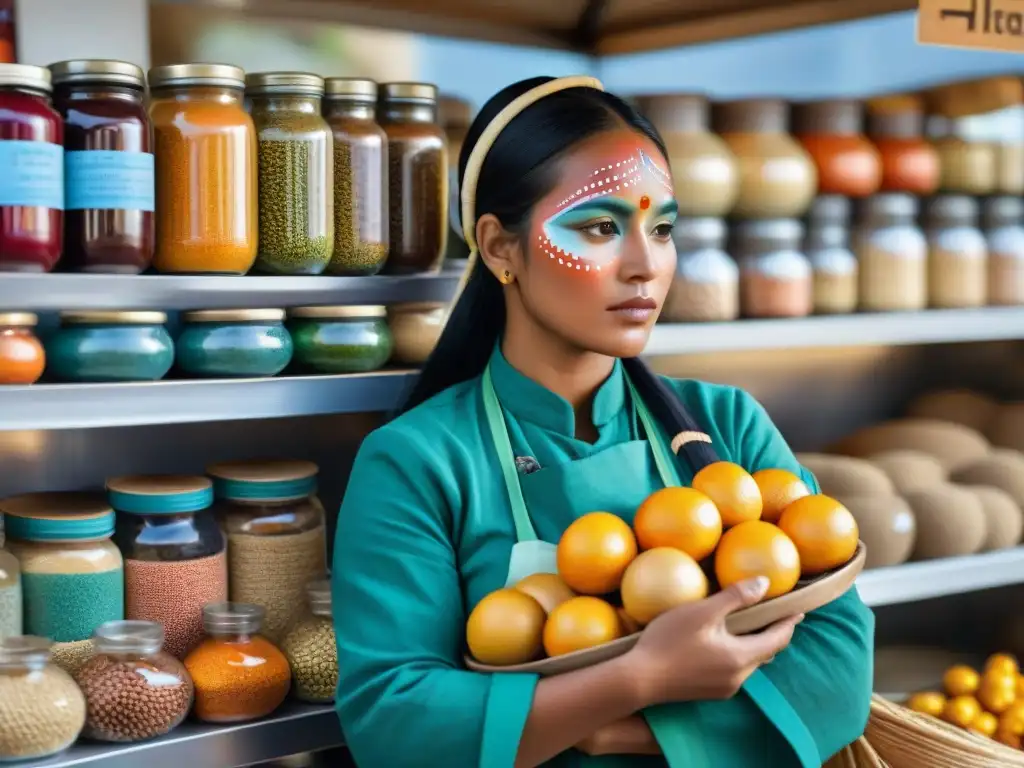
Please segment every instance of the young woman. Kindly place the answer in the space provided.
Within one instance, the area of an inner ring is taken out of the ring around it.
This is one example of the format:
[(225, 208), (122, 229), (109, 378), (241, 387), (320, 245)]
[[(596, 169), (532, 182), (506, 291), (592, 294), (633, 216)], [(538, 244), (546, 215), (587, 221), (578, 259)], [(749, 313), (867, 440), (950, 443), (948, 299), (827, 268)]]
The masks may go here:
[(650, 624), (629, 654), (591, 668), (544, 679), (525, 674), (480, 674), (464, 669), (466, 616), (483, 596), (532, 572), (554, 572), (553, 544), (573, 519), (592, 510), (608, 510), (628, 520), (647, 495), (666, 484), (688, 484), (696, 470), (719, 458), (748, 468), (788, 467), (815, 488), (758, 402), (739, 389), (689, 380), (667, 380), (654, 376), (639, 359), (673, 277), (677, 257), (670, 234), (677, 212), (663, 142), (645, 119), (590, 78), (536, 79), (513, 84), (491, 99), (473, 123), (460, 159), (463, 227), (471, 247), (470, 274), (442, 336), (401, 416), (366, 437), (356, 460), (339, 518), (332, 574), (340, 667), (337, 708), (348, 746), (360, 768), (488, 768), (669, 766), (673, 768), (816, 767), (861, 734), (867, 719), (871, 689), (873, 618), (853, 590), (807, 617), (794, 616), (752, 636), (735, 637), (723, 626), (727, 614), (761, 599), (766, 585), (756, 580), (667, 613)]

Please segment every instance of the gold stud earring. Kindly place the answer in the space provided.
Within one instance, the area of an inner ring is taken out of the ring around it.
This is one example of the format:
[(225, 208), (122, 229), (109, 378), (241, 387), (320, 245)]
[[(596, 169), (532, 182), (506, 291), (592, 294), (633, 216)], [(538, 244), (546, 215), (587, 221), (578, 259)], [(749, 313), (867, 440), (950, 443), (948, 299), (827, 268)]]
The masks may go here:
[(501, 282), (506, 285), (511, 283), (513, 281), (512, 274), (509, 270), (505, 270), (501, 277)]

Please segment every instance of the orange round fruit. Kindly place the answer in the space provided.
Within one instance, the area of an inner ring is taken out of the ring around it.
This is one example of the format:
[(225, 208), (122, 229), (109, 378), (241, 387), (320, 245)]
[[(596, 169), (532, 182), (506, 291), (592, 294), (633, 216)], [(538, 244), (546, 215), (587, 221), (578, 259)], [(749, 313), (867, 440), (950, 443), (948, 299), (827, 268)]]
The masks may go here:
[(968, 728), (982, 710), (979, 702), (971, 696), (958, 696), (947, 701), (943, 714), (943, 719), (962, 728)]
[(557, 568), (562, 579), (572, 590), (585, 595), (600, 595), (617, 591), (626, 568), (637, 555), (637, 543), (631, 527), (620, 518), (607, 512), (591, 512), (577, 519), (565, 530), (557, 545)]
[(941, 716), (944, 710), (946, 702), (946, 698), (942, 693), (933, 691), (915, 693), (907, 701), (905, 706), (913, 711), (937, 717)]
[(622, 608), (616, 608), (620, 619), (621, 629), (621, 635), (626, 636), (634, 634), (641, 630), (640, 624), (634, 619)]
[(642, 552), (628, 567), (623, 578), (620, 592), (625, 612), (642, 626), (647, 624), (666, 611), (677, 606), (703, 599), (708, 595), (708, 583), (707, 578), (697, 561), (682, 551), (669, 547), (659, 547)]
[(990, 738), (994, 736), (998, 728), (998, 718), (990, 712), (981, 712), (975, 718), (969, 726), (969, 730), (979, 734)]
[(991, 655), (986, 662), (984, 669), (985, 674), (993, 673), (1003, 676), (1017, 676), (1020, 672), (1019, 665), (1015, 657), (1009, 654), (1000, 653)]
[(774, 598), (792, 591), (800, 577), (801, 570), (799, 553), (791, 539), (776, 526), (759, 520), (753, 520), (738, 524), (724, 533), (715, 554), (714, 565), (716, 577), (722, 589), (750, 578), (766, 576), (770, 583), (765, 598)]
[(999, 730), (1007, 733), (1011, 733), (1019, 737), (1024, 735), (1024, 702), (1017, 702), (1000, 715), (999, 722), (1000, 720)]
[(546, 616), (543, 606), (530, 596), (513, 588), (504, 588), (491, 593), (484, 597), (472, 611), (467, 622), (466, 637), (471, 655), (480, 663), (495, 666), (505, 666), (523, 663), (537, 659), (542, 655), (542, 641)]
[(618, 638), (622, 630), (620, 617), (615, 608), (607, 602), (596, 597), (580, 596), (565, 602), (554, 609), (548, 617), (543, 629), (543, 647), (549, 656), (554, 657), (598, 646)]
[(762, 500), (760, 490), (756, 481), (745, 469), (731, 462), (719, 461), (706, 466), (695, 475), (691, 484), (692, 488), (708, 496), (719, 510), (724, 528), (732, 527), (746, 521), (759, 520), (762, 512)]
[(1016, 680), (1008, 677), (984, 677), (976, 695), (979, 701), (985, 709), (997, 715), (1005, 712), (1016, 702)]
[(1011, 748), (1020, 750), (1022, 747), (1022, 740), (1020, 735), (1005, 730), (1000, 727), (997, 731), (994, 737), (995, 740)]
[(1016, 685), (1018, 698), (1024, 700), (1024, 675), (1018, 675), (1016, 679), (1017, 680)]
[(637, 510), (633, 523), (639, 546), (643, 551), (661, 547), (672, 547), (681, 551), (698, 561), (710, 555), (718, 544), (722, 533), (722, 518), (717, 508), (708, 496), (692, 488), (680, 487), (668, 487), (652, 493)]
[(800, 477), (793, 473), (782, 469), (763, 469), (756, 471), (752, 475), (760, 490), (762, 499), (762, 511), (760, 519), (769, 522), (777, 522), (785, 508), (798, 499), (812, 494), (810, 490)]
[(558, 575), (547, 573), (534, 573), (522, 579), (514, 585), (514, 588), (534, 598), (542, 607), (546, 613), (550, 613), (558, 605), (576, 596), (573, 592)]
[(802, 497), (789, 505), (781, 515), (778, 525), (792, 540), (799, 551), (803, 576), (814, 576), (844, 565), (851, 560), (857, 549), (859, 534), (857, 522), (848, 509), (835, 499), (820, 494)]
[(946, 670), (943, 676), (943, 686), (947, 694), (951, 697), (967, 695), (972, 695), (979, 689), (981, 678), (977, 671), (966, 665), (955, 665)]

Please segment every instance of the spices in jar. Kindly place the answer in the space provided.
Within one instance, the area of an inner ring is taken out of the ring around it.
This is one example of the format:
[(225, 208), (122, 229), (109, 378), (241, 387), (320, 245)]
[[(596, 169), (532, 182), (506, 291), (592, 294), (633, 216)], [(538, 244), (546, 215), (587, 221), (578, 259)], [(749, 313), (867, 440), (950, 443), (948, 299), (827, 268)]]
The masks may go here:
[(264, 613), (263, 608), (255, 604), (222, 603), (205, 606), (203, 614), (207, 637), (186, 657), (185, 664), (195, 684), (195, 717), (202, 721), (214, 723), (231, 723), (256, 719), (270, 714), (284, 702), (291, 687), (291, 674), (287, 658), (274, 644), (259, 634)]
[(928, 274), (929, 306), (937, 308), (981, 307), (986, 303), (988, 279), (986, 241), (977, 226), (979, 211), (977, 202), (973, 197), (958, 195), (939, 195), (929, 200), (925, 207), (924, 216), (928, 246)]
[(337, 648), (333, 621), (330, 582), (326, 580), (319, 580), (309, 584), (307, 588), (309, 611), (285, 636), (281, 648), (288, 660), (292, 674), (294, 695), (299, 699), (310, 703), (323, 704), (333, 702), (339, 674)]
[(0, 385), (26, 385), (35, 383), (41, 376), (45, 367), (46, 357), (44, 347), (33, 331), (38, 321), (36, 314), (23, 312), (0, 313)]
[(384, 266), (389, 252), (388, 137), (375, 120), (377, 85), (370, 79), (328, 78), (325, 85), (324, 116), (333, 134), (334, 158), (334, 250), (326, 271), (331, 274), (352, 276), (377, 274)]
[(739, 194), (739, 176), (736, 159), (724, 141), (710, 131), (710, 105), (705, 97), (694, 94), (666, 94), (637, 97), (636, 106), (657, 128), (665, 143), (674, 185), (675, 195), (680, 207), (680, 216), (692, 218), (721, 217), (731, 212)]
[(23, 623), (22, 590), (19, 564), (17, 558), (4, 548), (5, 540), (3, 518), (0, 514), (0, 641), (7, 637), (21, 636), (23, 629)]
[(252, 267), (258, 249), (257, 142), (253, 120), (243, 107), (244, 72), (236, 67), (217, 64), (183, 64), (157, 67), (149, 71), (150, 115), (153, 124), (156, 165), (156, 244), (154, 267), (163, 273), (206, 273), (245, 274)]
[(388, 325), (394, 342), (393, 361), (404, 364), (421, 365), (427, 360), (435, 347), (443, 331), (446, 319), (447, 304), (431, 302), (412, 302), (387, 306)]
[(772, 219), (802, 216), (817, 192), (817, 171), (808, 152), (788, 133), (789, 107), (783, 100), (761, 99), (716, 104), (713, 111), (713, 125), (736, 158), (739, 171), (739, 195), (731, 214), (736, 217)]
[(813, 290), (811, 266), (804, 254), (799, 251), (804, 233), (803, 225), (793, 218), (740, 221), (734, 231), (735, 244), (733, 248), (740, 265), (741, 307), (744, 316), (756, 318), (799, 317), (808, 315), (812, 311)]
[(25, 631), (60, 643), (87, 640), (99, 624), (123, 618), (124, 602), (123, 557), (110, 539), (114, 529), (114, 512), (101, 495), (73, 493), (38, 493), (11, 497), (0, 501), (0, 510), (6, 518), (8, 547), (18, 560), (21, 567)]
[(998, 196), (983, 201), (982, 219), (987, 241), (988, 259), (988, 303), (994, 305), (1015, 305), (1024, 304), (1024, 200), (1016, 196)]
[(51, 652), (52, 662), (73, 677), (78, 670), (94, 653), (93, 640), (90, 638), (86, 640), (63, 643), (56, 643), (51, 646)]
[(867, 101), (868, 118), (866, 131), (880, 153), (882, 174), (879, 192), (905, 192), (920, 195), (930, 195), (938, 188), (940, 174), (940, 167), (938, 154), (934, 147), (923, 138), (925, 119), (923, 102), (917, 95), (889, 95)]
[(174, 360), (174, 344), (165, 326), (168, 318), (164, 312), (145, 311), (83, 311), (60, 313), (61, 327), (46, 340), (47, 373), (59, 381), (82, 382), (153, 381), (161, 379), (169, 372)]
[(389, 255), (383, 270), (388, 275), (439, 271), (445, 252), (449, 221), (448, 162), (445, 135), (437, 122), (437, 87), (423, 83), (388, 83), (381, 86), (378, 119), (388, 138), (389, 236)]
[(678, 253), (676, 272), (668, 292), (660, 319), (664, 322), (730, 321), (739, 316), (739, 268), (724, 250), (727, 232), (724, 221), (716, 218), (677, 219), (673, 231), (673, 237)]
[(380, 369), (390, 359), (393, 349), (393, 339), (386, 320), (386, 311), (384, 306), (343, 306), (329, 306), (299, 307), (289, 311), (291, 321), (289, 325), (295, 348), (294, 359), (300, 368), (318, 373), (335, 374), (368, 372)]
[(0, 168), (4, 168), (4, 183), (0, 201), (0, 272), (50, 272), (58, 264), (63, 246), (64, 175), (63, 122), (51, 103), (52, 84), (49, 69), (29, 65), (2, 63), (0, 67)]
[(207, 477), (167, 476), (129, 476), (107, 480), (108, 499), (118, 515), (115, 539), (123, 555), (125, 564), (125, 615), (127, 619), (158, 622), (163, 627), (165, 651), (181, 659), (202, 639), (202, 608), (206, 603), (227, 601), (228, 589), (225, 539), (210, 509), (213, 502), (212, 482)]
[(151, 125), (144, 101), (145, 85), (144, 70), (127, 62), (102, 60), (72, 60), (50, 65), (54, 86), (54, 103), (65, 122), (65, 231), (63, 266), (75, 271), (129, 274), (137, 274), (147, 269), (152, 261), (155, 241), (153, 218), (155, 203), (154, 159), (151, 143)]
[(193, 686), (190, 676), (180, 661), (162, 650), (164, 632), (160, 624), (150, 621), (116, 621), (98, 627), (93, 638), (95, 654), (77, 670), (75, 680), (85, 697), (87, 714), (83, 735), (94, 740), (110, 742), (138, 742), (168, 733), (182, 722), (191, 708), (193, 699)]
[(272, 72), (247, 75), (246, 95), (257, 134), (258, 152), (259, 248), (254, 270), (261, 273), (295, 275), (316, 275), (322, 273), (331, 259), (334, 245), (333, 140), (331, 131), (320, 113), (325, 81), (317, 75), (294, 72)]
[(882, 169), (879, 153), (862, 133), (863, 105), (858, 101), (846, 99), (804, 103), (794, 106), (793, 133), (812, 158), (817, 169), (818, 194), (862, 197), (875, 193), (880, 186)]
[(64, 751), (76, 741), (85, 722), (86, 708), (84, 697), (70, 676), (50, 662), (50, 641), (42, 637), (16, 636), (0, 639), (0, 763), (42, 759)]
[(229, 591), (231, 601), (257, 604), (264, 609), (263, 634), (276, 643), (301, 612), (307, 583), (326, 576), (326, 526), (324, 510), (316, 496), (317, 465), (304, 461), (244, 461), (214, 464), (206, 469), (213, 479), (215, 494), (219, 502), (216, 513), (228, 539)]
[(858, 267), (856, 259), (849, 247), (849, 224), (851, 209), (849, 198), (836, 195), (822, 195), (815, 199), (808, 214), (804, 251), (811, 264), (813, 277), (813, 313), (818, 314), (841, 314), (855, 311), (858, 303)]
[(857, 228), (853, 241), (859, 268), (859, 308), (863, 311), (908, 311), (925, 309), (928, 301), (927, 241), (916, 223), (918, 208), (917, 200), (909, 194), (897, 193), (883, 193), (864, 199), (859, 206)]
[(291, 337), (284, 324), (285, 311), (281, 309), (196, 310), (183, 314), (184, 327), (176, 341), (176, 364), (178, 369), (190, 375), (204, 377), (254, 377), (275, 376), (286, 368), (292, 358), (293, 348)]

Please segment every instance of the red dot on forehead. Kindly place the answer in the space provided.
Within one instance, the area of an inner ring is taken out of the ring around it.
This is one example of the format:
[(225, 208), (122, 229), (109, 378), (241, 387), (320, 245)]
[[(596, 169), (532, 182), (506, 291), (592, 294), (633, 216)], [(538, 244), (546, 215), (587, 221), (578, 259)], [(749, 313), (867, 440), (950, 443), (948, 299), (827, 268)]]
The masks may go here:
[(640, 208), (643, 210), (647, 210), (650, 206), (651, 202), (648, 196), (645, 195), (641, 197), (640, 204)]

